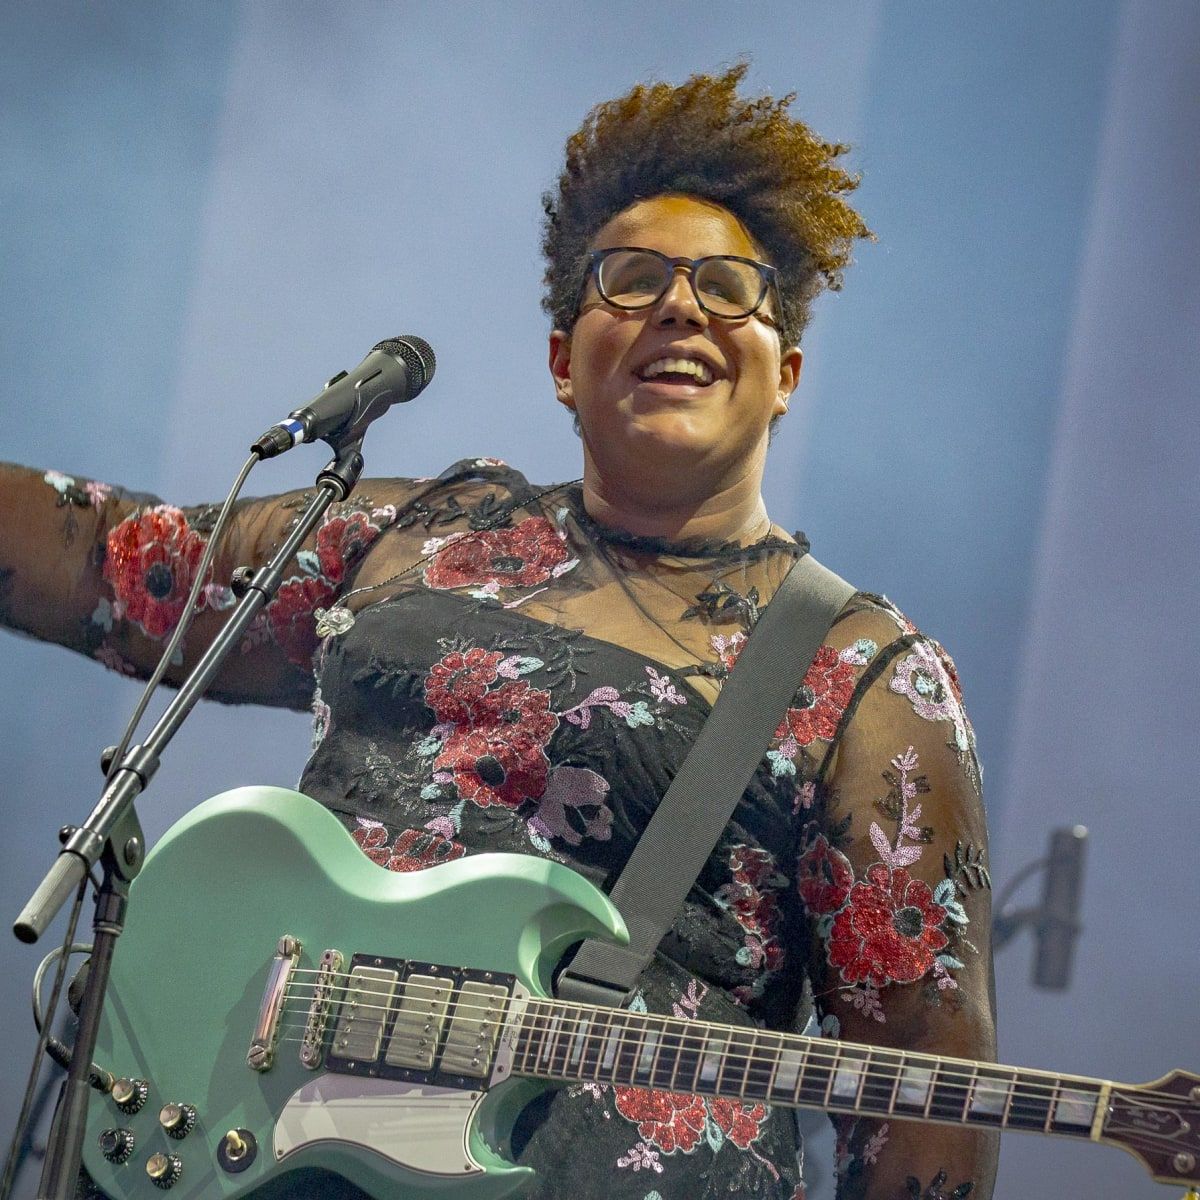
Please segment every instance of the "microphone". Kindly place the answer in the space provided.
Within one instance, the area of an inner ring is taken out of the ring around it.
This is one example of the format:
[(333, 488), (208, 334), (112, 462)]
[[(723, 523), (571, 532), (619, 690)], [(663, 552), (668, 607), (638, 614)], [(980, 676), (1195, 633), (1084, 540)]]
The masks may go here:
[(270, 427), (250, 448), (262, 459), (274, 457), (301, 443), (322, 439), (338, 446), (348, 445), (360, 439), (369, 425), (395, 403), (405, 403), (416, 397), (433, 377), (436, 365), (434, 352), (427, 342), (417, 336), (408, 335), (379, 342), (352, 372), (343, 371), (331, 378), (322, 392), (306, 405), (291, 412), (286, 419)]
[(1083, 878), (1084, 852), (1088, 831), (1083, 825), (1053, 830), (1045, 871), (1042, 903), (1037, 918), (1037, 941), (1033, 983), (1042, 988), (1062, 990), (1068, 986), (1075, 941), (1081, 929), (1078, 919)]

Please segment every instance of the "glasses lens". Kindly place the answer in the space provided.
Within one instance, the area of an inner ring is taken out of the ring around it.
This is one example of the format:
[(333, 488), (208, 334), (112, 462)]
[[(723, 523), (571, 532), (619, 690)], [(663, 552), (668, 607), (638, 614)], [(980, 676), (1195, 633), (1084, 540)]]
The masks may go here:
[(620, 307), (633, 308), (645, 307), (654, 304), (665, 290), (669, 279), (670, 270), (668, 264), (655, 255), (636, 250), (621, 250), (606, 256), (601, 260), (597, 277), (598, 286), (602, 296), (609, 302)]
[(703, 261), (695, 272), (695, 286), (704, 307), (714, 314), (731, 317), (746, 316), (759, 304), (764, 288), (764, 279), (756, 267), (747, 262), (728, 258), (716, 257)]

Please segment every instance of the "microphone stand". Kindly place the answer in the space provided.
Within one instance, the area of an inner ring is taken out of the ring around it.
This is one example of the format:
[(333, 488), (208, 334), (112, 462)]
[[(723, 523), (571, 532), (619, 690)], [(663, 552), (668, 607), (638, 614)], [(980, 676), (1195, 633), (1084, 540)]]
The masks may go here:
[(68, 898), (100, 862), (103, 876), (97, 890), (93, 949), (68, 1076), (52, 1132), (38, 1192), (39, 1200), (72, 1200), (76, 1190), (86, 1117), (91, 1066), (115, 943), (124, 926), (129, 887), (145, 859), (144, 836), (132, 801), (146, 788), (158, 768), (161, 753), (213, 679), (253, 618), (273, 598), (283, 577), (283, 570), (333, 501), (345, 500), (359, 479), (363, 465), (361, 436), (343, 446), (330, 441), (336, 455), (317, 477), (317, 492), (281, 546), (266, 565), (251, 575), (248, 568), (235, 573), (235, 589), (240, 595), (239, 603), (143, 743), (131, 747), (107, 781), (100, 798), (85, 822), (68, 833), (60, 854), (14, 924), (15, 935), (24, 942), (36, 942)]

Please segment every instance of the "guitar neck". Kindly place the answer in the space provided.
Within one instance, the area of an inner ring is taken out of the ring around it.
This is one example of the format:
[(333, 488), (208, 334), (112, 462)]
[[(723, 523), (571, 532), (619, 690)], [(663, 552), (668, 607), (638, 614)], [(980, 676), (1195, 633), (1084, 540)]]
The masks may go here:
[(918, 1119), (973, 1127), (1021, 1130), (1096, 1140), (1112, 1086), (1103, 1080), (1016, 1068), (975, 1061), (594, 1006), (529, 998), (515, 1031), (513, 1073), (558, 1081), (587, 1081), (847, 1113)]

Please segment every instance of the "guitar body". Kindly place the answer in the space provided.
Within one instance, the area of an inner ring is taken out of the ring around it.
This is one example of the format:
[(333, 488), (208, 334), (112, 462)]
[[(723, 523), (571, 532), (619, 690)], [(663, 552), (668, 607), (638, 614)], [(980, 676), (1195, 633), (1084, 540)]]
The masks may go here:
[[(567, 867), (527, 855), (477, 855), (415, 873), (390, 873), (367, 859), (335, 817), (310, 798), (284, 789), (261, 787), (230, 791), (199, 806), (163, 837), (132, 887), (127, 926), (117, 946), (95, 1060), (115, 1075), (146, 1084), (146, 1097), (119, 1108), (113, 1096), (92, 1096), (83, 1161), (98, 1185), (112, 1198), (156, 1196), (165, 1181), (179, 1198), (243, 1197), (284, 1173), (315, 1166), (332, 1169), (374, 1196), (499, 1198), (519, 1188), (532, 1173), (501, 1157), (512, 1122), (541, 1084), (513, 1078), (466, 1078), (343, 1062), (341, 1070), (326, 1070), (326, 1054), (370, 1040), (372, 1011), (381, 1012), (391, 1039), (395, 1012), (370, 1003), (376, 984), (369, 962), (466, 963), (482, 988), (492, 974), (507, 977), (512, 995), (545, 996), (553, 964), (569, 944), (593, 936), (626, 941), (623, 920), (607, 899)], [(335, 949), (345, 955), (327, 1025), (316, 1028), (319, 1064), (301, 1062), (302, 1034), (314, 1032), (310, 1010), (323, 952)], [(354, 961), (366, 962), (362, 1027), (337, 1026)], [(265, 996), (273, 979), (284, 979), (280, 1005), (254, 1067), (247, 1055), (271, 1008)], [(160, 1109), (187, 1105), (174, 1133), (167, 1133)], [(172, 1157), (157, 1182), (146, 1171), (153, 1155)], [(279, 951), (286, 937), (296, 940), (290, 956)], [(493, 1049), (491, 1064), (503, 1058), (503, 1039)]]

